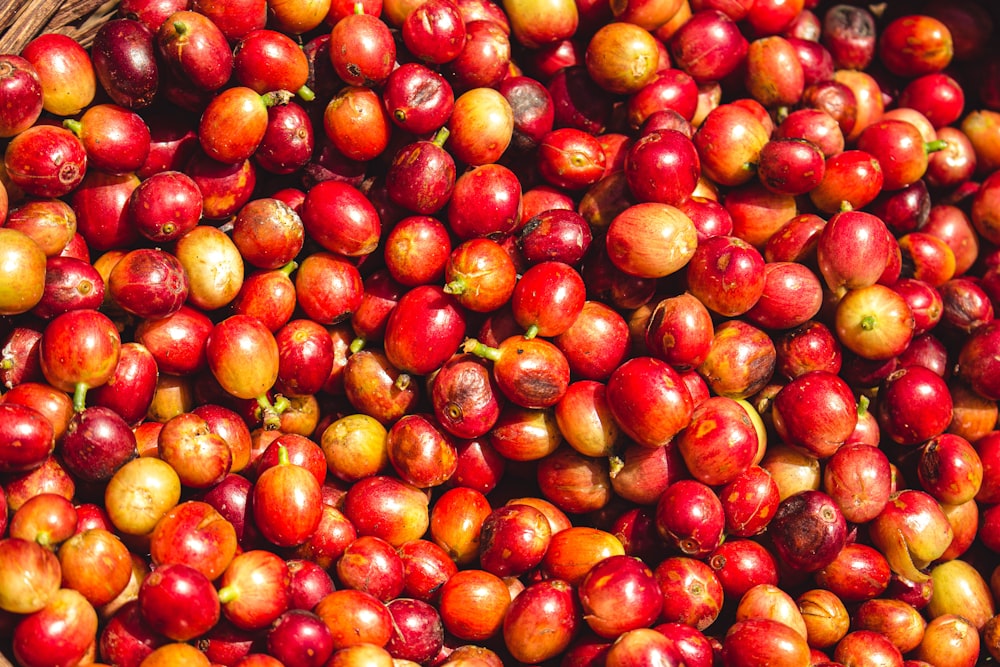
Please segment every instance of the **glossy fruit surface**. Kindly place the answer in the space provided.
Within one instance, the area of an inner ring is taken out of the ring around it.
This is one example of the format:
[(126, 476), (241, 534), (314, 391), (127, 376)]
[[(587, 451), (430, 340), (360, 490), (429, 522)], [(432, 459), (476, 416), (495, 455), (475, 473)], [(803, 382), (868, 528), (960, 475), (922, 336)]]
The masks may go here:
[(993, 51), (1000, 13), (983, 0), (868, 5), (796, 0), (128, 0), (69, 21), (65, 6), (47, 18), (32, 5), (0, 11), (0, 136), (0, 602), (0, 653), (19, 664), (315, 666), (524, 665), (971, 665), (997, 656), (1000, 448), (996, 440), (1000, 334), (1000, 60)]

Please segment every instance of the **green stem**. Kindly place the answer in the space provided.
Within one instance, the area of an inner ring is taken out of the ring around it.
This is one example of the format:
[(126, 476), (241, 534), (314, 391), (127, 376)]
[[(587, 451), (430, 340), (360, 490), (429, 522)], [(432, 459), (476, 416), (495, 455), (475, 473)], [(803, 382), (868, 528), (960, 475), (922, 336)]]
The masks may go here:
[(871, 331), (875, 329), (877, 325), (877, 317), (874, 315), (868, 315), (863, 317), (860, 324), (862, 329), (866, 331)]
[(233, 586), (225, 586), (220, 588), (217, 593), (220, 603), (225, 604), (234, 601), (240, 596), (237, 588)]
[(280, 426), (280, 413), (290, 405), (286, 398), (283, 403), (279, 400), (277, 404), (272, 403), (266, 395), (258, 396), (256, 400), (261, 410), (261, 417), (265, 430), (277, 430)]
[(315, 93), (308, 85), (304, 85), (298, 89), (296, 93), (303, 101), (310, 102), (315, 100)]
[(80, 137), (82, 130), (82, 124), (80, 121), (72, 119), (65, 119), (63, 122), (63, 127), (69, 130), (78, 137)]
[(456, 295), (460, 295), (465, 292), (467, 287), (465, 281), (460, 278), (455, 278), (455, 279), (445, 284), (442, 290), (447, 294)]
[(364, 14), (364, 6), (363, 2), (355, 2), (353, 8), (354, 13), (359, 15)]
[(294, 94), (289, 91), (283, 90), (269, 91), (261, 96), (264, 105), (269, 108), (272, 107), (285, 105), (290, 101)]
[(609, 457), (609, 476), (613, 479), (618, 475), (625, 465), (623, 458), (617, 454), (616, 454)]
[(412, 381), (412, 376), (406, 373), (400, 373), (395, 380), (393, 384), (398, 390), (403, 391), (407, 390), (410, 385)]
[(288, 276), (298, 268), (298, 264), (296, 261), (292, 260), (278, 270)]
[(533, 324), (529, 326), (524, 335), (524, 338), (528, 339), (532, 339), (538, 335), (539, 328), (537, 324)]
[(363, 337), (359, 336), (352, 340), (349, 346), (349, 350), (351, 354), (355, 354), (363, 350), (366, 344), (366, 341)]
[(73, 407), (76, 412), (80, 412), (86, 409), (86, 396), (89, 388), (84, 382), (80, 382), (75, 385), (73, 400)]
[(278, 465), (282, 465), (282, 466), (290, 464), (290, 457), (286, 446), (282, 445), (278, 445)]
[(173, 23), (173, 27), (176, 33), (180, 36), (182, 36), (188, 33), (190, 29), (187, 24), (182, 21), (176, 21)]
[(440, 147), (444, 145), (450, 135), (450, 131), (446, 126), (442, 126), (437, 132), (431, 142)]
[(866, 414), (868, 410), (870, 404), (870, 400), (867, 395), (861, 393), (859, 400), (857, 409), (857, 413), (859, 417), (860, 417)]
[(925, 142), (925, 151), (928, 153), (933, 153), (947, 148), (949, 144), (948, 141), (941, 139), (937, 139), (930, 142)]
[(501, 354), (499, 349), (488, 346), (475, 339), (467, 339), (463, 344), (463, 351), (467, 353), (471, 353), (477, 356), (488, 359), (495, 362), (500, 358)]

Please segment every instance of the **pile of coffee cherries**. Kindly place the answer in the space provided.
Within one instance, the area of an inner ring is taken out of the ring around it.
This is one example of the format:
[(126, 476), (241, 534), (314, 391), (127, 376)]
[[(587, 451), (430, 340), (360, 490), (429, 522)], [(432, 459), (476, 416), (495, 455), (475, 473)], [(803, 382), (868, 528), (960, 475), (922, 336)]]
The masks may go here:
[(20, 667), (120, 666), (357, 667), (649, 667), (971, 667), (1000, 659), (1000, 49), (1000, 9), (988, 0), (840, 4), (821, 0), (122, 0), (85, 45), (63, 34), (41, 34), (0, 62), (0, 652)]

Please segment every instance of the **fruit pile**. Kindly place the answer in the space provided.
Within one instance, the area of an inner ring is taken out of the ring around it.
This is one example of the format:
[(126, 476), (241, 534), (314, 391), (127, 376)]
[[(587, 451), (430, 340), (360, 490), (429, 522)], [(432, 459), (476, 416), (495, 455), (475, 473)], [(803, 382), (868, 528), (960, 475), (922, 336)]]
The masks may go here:
[(454, 667), (640, 667), (972, 666), (1000, 660), (1000, 57), (995, 45), (1000, 10), (988, 0), (840, 4), (819, 0), (123, 0), (86, 47), (63, 34), (41, 34), (0, 62), (0, 650), (19, 666)]

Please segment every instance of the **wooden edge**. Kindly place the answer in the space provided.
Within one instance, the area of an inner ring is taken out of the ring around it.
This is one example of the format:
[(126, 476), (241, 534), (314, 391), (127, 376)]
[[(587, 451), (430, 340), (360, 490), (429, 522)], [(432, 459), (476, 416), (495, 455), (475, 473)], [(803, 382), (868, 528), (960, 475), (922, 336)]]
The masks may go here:
[(106, 16), (117, 7), (118, 0), (77, 0), (79, 1), (62, 4), (52, 16), (46, 28), (60, 28), (76, 22), (81, 19), (85, 19), (89, 14), (94, 14), (94, 18)]
[(107, 0), (101, 4), (84, 19), (52, 30), (64, 33), (72, 37), (85, 48), (90, 47), (98, 30), (109, 20), (115, 17), (119, 0)]
[(77, 2), (62, 3), (49, 0), (19, 0), (0, 11), (0, 53), (20, 53), (26, 44), (37, 35), (45, 33), (60, 33), (70, 36), (86, 47), (92, 42), (95, 33), (116, 11), (119, 0), (81, 0)]
[(0, 53), (9, 53), (18, 54), (29, 41), (40, 32), (57, 9), (57, 4), (45, 2), (35, 2), (29, 7), (25, 7), (6, 30), (0, 40)]
[(0, 9), (0, 31), (5, 30), (8, 26), (12, 24), (16, 17), (29, 0), (11, 0), (10, 4), (4, 4)]

